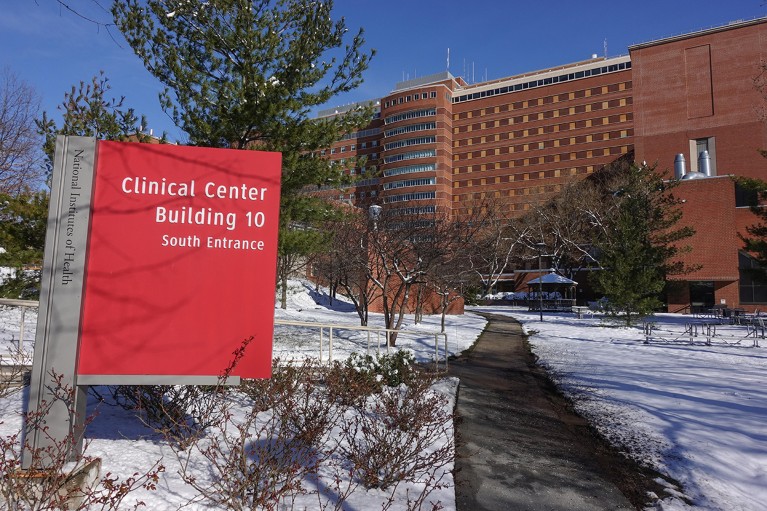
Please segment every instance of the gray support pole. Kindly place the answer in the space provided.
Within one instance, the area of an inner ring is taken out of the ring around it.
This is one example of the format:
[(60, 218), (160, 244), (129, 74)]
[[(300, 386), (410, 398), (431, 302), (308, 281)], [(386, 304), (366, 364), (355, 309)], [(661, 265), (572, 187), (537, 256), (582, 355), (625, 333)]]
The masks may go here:
[(58, 136), (56, 144), (51, 193), (43, 265), (37, 329), (27, 412), (32, 419), (25, 424), (22, 465), (24, 469), (54, 467), (64, 455), (71, 460), (81, 452), (87, 388), (78, 386), (76, 376), (80, 319), (84, 282), (86, 251), (90, 217), (96, 146), (96, 138)]

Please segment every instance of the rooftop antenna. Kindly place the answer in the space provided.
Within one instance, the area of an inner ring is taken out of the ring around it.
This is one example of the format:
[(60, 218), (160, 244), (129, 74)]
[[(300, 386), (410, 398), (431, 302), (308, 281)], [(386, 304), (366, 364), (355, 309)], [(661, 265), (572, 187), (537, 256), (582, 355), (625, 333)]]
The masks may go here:
[(603, 43), (604, 55), (605, 60), (608, 56), (608, 47), (607, 38), (605, 38)]
[(448, 46), (447, 51), (447, 56), (446, 69), (449, 73), (450, 63), (450, 50)]

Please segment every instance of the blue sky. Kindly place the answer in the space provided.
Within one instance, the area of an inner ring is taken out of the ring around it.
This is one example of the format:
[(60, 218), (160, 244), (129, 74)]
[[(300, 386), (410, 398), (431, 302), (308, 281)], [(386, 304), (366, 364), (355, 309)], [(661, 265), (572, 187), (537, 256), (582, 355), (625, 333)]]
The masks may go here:
[[(390, 92), (398, 81), (445, 71), (449, 47), (451, 73), (473, 83), (587, 59), (594, 54), (614, 56), (626, 54), (630, 45), (725, 24), (734, 20), (767, 16), (767, 3), (762, 0), (645, 0), (641, 1), (607, 0), (506, 0), (466, 2), (423, 0), (391, 0), (384, 2), (368, 0), (335, 0), (336, 17), (344, 16), (352, 34), (361, 26), (365, 29), (366, 46), (377, 51), (361, 88), (334, 101), (330, 107), (380, 97)], [(106, 11), (111, 0), (0, 0), (0, 68), (8, 68), (35, 88), (41, 97), (43, 110), (53, 113), (67, 91), (82, 80), (88, 81), (101, 70), (108, 76), (115, 96), (125, 96), (127, 105), (148, 116), (149, 124), (156, 132), (166, 130), (172, 140), (184, 138), (158, 106), (157, 94), (161, 87), (146, 71), (114, 28), (110, 30), (75, 15), (61, 5), (66, 4), (91, 19), (104, 23), (112, 21)]]

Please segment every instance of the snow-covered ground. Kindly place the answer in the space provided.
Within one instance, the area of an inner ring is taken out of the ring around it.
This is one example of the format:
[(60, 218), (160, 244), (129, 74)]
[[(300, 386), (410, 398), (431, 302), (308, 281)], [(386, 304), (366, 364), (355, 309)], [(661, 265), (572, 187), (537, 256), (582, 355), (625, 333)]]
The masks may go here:
[(693, 504), (687, 504), (681, 499), (668, 499), (662, 503), (662, 510), (689, 510), (755, 511), (767, 509), (767, 340), (760, 340), (761, 347), (754, 347), (751, 337), (735, 342), (746, 335), (744, 326), (717, 325), (717, 334), (732, 344), (714, 340), (708, 346), (703, 338), (690, 345), (687, 336), (678, 338), (668, 332), (682, 332), (689, 321), (697, 325), (700, 333), (704, 321), (681, 315), (659, 314), (652, 318), (660, 330), (655, 341), (646, 343), (641, 328), (626, 329), (605, 324), (600, 317), (577, 319), (571, 314), (545, 314), (541, 323), (538, 313), (492, 307), (475, 309), (510, 315), (521, 321), (530, 338), (533, 350), (561, 388), (574, 400), (577, 410), (615, 444), (682, 484), (684, 494)]
[[(165, 469), (156, 491), (137, 490), (126, 499), (125, 505), (130, 506), (138, 500), (144, 500), (152, 511), (214, 509), (197, 502), (190, 504), (199, 495), (181, 480), (182, 464), (161, 437), (150, 430), (130, 412), (107, 403), (98, 405), (91, 395), (87, 414), (96, 416), (87, 431), (87, 454), (102, 459), (101, 475), (110, 472), (124, 478), (134, 473), (144, 473), (160, 460)], [(340, 325), (348, 327), (333, 329), (332, 354), (333, 360), (341, 360), (353, 353), (386, 352), (385, 338), (354, 329), (359, 326), (359, 317), (347, 302), (334, 300), (332, 307), (327, 296), (299, 282), (293, 282), (290, 289), (288, 309), (275, 308), (275, 318), (279, 320)], [(440, 317), (432, 315), (416, 326), (412, 317), (408, 318), (397, 340), (397, 349), (409, 350), (419, 361), (434, 361), (435, 352), (443, 365), (445, 357), (445, 336), (437, 336), (439, 352), (435, 351), (435, 333), (440, 331)], [(360, 485), (346, 500), (345, 509), (388, 509), (395, 511), (408, 509), (407, 499), (416, 497), (424, 486), (419, 484), (403, 484), (392, 490), (366, 489)], [(320, 333), (318, 328), (276, 325), (275, 330), (274, 356), (285, 359), (320, 356)], [(471, 314), (463, 316), (447, 316), (448, 354), (456, 354), (470, 347), (476, 340), (486, 323), (483, 318)], [(6, 437), (18, 431), (21, 425), (22, 396), (18, 393), (0, 400), (0, 437)], [(18, 308), (0, 307), (0, 346), (10, 353), (18, 346), (20, 314)], [(426, 502), (440, 502), (444, 510), (455, 510), (455, 499), (451, 462), (436, 475), (444, 474), (441, 486), (430, 494)], [(333, 504), (319, 498), (323, 493), (319, 492), (298, 498), (293, 505), (293, 509), (335, 509)], [(446, 378), (433, 389), (447, 396), (446, 408), (452, 411), (458, 383), (455, 378)], [(198, 481), (204, 481), (212, 475), (201, 457), (190, 462)], [(25, 339), (33, 339), (35, 327), (35, 311), (27, 311), (25, 321)], [(324, 328), (323, 361), (330, 357), (330, 332)], [(383, 317), (379, 314), (371, 314), (370, 326), (383, 327)], [(336, 427), (330, 435), (340, 439), (341, 433)], [(448, 429), (449, 437), (453, 437), (452, 423)], [(24, 345), (29, 349), (33, 343), (25, 341)], [(97, 388), (105, 397), (108, 393), (103, 389)], [(435, 449), (443, 445), (437, 442), (431, 448)]]
[[(718, 342), (688, 344), (685, 339), (672, 341), (671, 334), (659, 334), (667, 339), (646, 343), (641, 328), (626, 329), (605, 324), (599, 316), (577, 319), (571, 314), (545, 313), (543, 322), (538, 321), (538, 313), (501, 307), (480, 307), (475, 311), (508, 314), (523, 322), (534, 351), (578, 408), (602, 433), (633, 456), (681, 483), (680, 497), (663, 500), (657, 509), (679, 511), (696, 510), (763, 511), (767, 497), (767, 341), (757, 348), (749, 338), (731, 346)], [(175, 509), (193, 495), (175, 476), (178, 469), (165, 446), (128, 413), (117, 407), (102, 407), (88, 434), (90, 438), (89, 453), (103, 458), (103, 470), (123, 474), (146, 469), (161, 456), (167, 468), (157, 492), (136, 495), (151, 503), (150, 509)], [(352, 306), (340, 301), (329, 307), (326, 297), (296, 283), (292, 287), (287, 310), (276, 309), (276, 319), (356, 325), (360, 324)], [(274, 356), (319, 355), (319, 333), (280, 326), (276, 327)], [(434, 316), (415, 326), (409, 316), (404, 331), (414, 334), (399, 337), (398, 347), (412, 350), (421, 361), (434, 359), (434, 338), (427, 333), (439, 330), (440, 317)], [(471, 346), (486, 323), (481, 317), (471, 314), (448, 317), (448, 351), (455, 354)], [(333, 357), (339, 359), (354, 351), (368, 350), (367, 334), (350, 330), (334, 330)], [(19, 426), (20, 397), (0, 400), (0, 435), (6, 435)], [(18, 338), (18, 319), (12, 311), (0, 310), (0, 339), (8, 345)], [(377, 491), (361, 492), (352, 499), (355, 509), (379, 509), (385, 496)], [(680, 331), (693, 317), (661, 314), (653, 318), (659, 328)], [(446, 510), (456, 509), (452, 487), (434, 493)], [(743, 327), (732, 327), (731, 341), (743, 335)], [(381, 315), (371, 315), (371, 325), (382, 326)], [(323, 358), (329, 357), (328, 334), (326, 329)], [(726, 335), (728, 327), (719, 326), (717, 333)], [(404, 500), (390, 509), (405, 509)]]

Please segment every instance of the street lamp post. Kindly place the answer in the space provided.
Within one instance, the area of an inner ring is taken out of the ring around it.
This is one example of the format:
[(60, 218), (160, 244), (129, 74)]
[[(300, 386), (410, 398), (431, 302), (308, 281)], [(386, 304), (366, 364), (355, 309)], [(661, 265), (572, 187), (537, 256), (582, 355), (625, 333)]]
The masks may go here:
[(543, 322), (543, 307), (542, 284), (542, 280), (543, 276), (542, 269), (542, 255), (543, 251), (546, 247), (545, 243), (537, 243), (536, 246), (538, 252), (539, 286), (539, 309), (540, 321)]
[(378, 222), (381, 215), (383, 209), (381, 205), (374, 204), (370, 206), (368, 211), (369, 217), (373, 224), (373, 230), (377, 230)]

